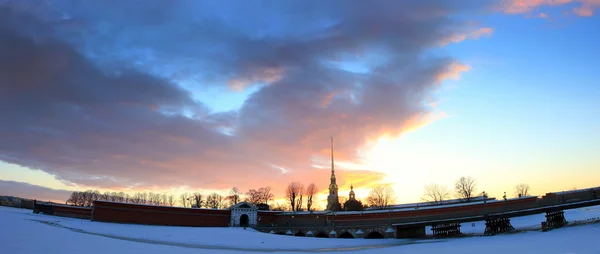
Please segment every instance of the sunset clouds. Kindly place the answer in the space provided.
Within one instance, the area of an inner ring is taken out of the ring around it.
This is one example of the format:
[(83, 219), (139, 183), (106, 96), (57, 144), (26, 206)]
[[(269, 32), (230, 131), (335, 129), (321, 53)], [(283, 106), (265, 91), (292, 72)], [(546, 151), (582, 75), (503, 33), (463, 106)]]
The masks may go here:
[[(426, 3), (392, 3), (384, 1), (344, 3), (296, 1), (292, 2), (266, 1), (264, 5), (244, 2), (150, 1), (146, 4), (68, 1), (54, 4), (8, 1), (2, 9), (1, 32), (2, 55), (0, 75), (0, 114), (6, 123), (1, 128), (0, 160), (45, 171), (67, 182), (104, 188), (129, 187), (165, 188), (184, 185), (196, 188), (252, 187), (258, 181), (273, 185), (300, 178), (317, 180), (328, 173), (312, 167), (313, 161), (326, 158), (322, 152), (328, 145), (328, 137), (336, 136), (339, 157), (352, 161), (358, 159), (356, 150), (383, 133), (399, 134), (414, 123), (414, 117), (429, 113), (426, 100), (444, 79), (455, 78), (469, 69), (451, 57), (424, 57), (423, 53), (447, 37), (456, 42), (491, 34), (489, 27), (476, 30), (449, 16), (478, 6), (468, 1), (461, 5), (438, 1)], [(248, 97), (239, 110), (218, 113), (188, 90), (212, 86), (229, 86), (234, 93), (254, 86), (261, 88)], [(347, 63), (361, 63), (363, 71), (341, 67)]]
[[(474, 67), (443, 50), (468, 41), (481, 42), (495, 36), (496, 29), (468, 15), (485, 12), (495, 6), (485, 1), (453, 1), (439, 0), (417, 1), (284, 1), (264, 0), (242, 1), (28, 1), (0, 0), (0, 160), (51, 174), (65, 183), (92, 188), (168, 189), (186, 186), (191, 189), (225, 190), (235, 186), (243, 190), (270, 185), (278, 195), (290, 181), (314, 182), (323, 189), (328, 185), (329, 137), (336, 137), (336, 158), (357, 168), (339, 167), (340, 178), (366, 186), (385, 179), (385, 175), (366, 165), (360, 151), (370, 149), (375, 140), (385, 135), (393, 137), (425, 125), (445, 114), (436, 110), (436, 93), (447, 80), (459, 80)], [(506, 1), (505, 13), (527, 13), (541, 6), (563, 6), (571, 1)], [(574, 13), (592, 15), (599, 1), (573, 1)]]
[[(523, 13), (529, 13), (542, 7), (548, 6), (553, 7), (557, 7), (568, 6), (568, 11), (573, 13), (579, 16), (591, 16), (594, 14), (594, 10), (600, 7), (600, 0), (507, 0), (502, 2), (502, 7), (506, 13), (516, 14)], [(548, 15), (545, 13), (540, 13), (539, 16), (541, 18), (546, 18)]]

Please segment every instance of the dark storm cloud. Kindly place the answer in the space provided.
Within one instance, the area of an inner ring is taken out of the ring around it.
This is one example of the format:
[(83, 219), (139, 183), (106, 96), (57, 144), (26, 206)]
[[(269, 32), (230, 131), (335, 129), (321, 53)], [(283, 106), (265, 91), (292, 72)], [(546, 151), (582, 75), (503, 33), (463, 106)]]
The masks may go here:
[(103, 72), (92, 63), (64, 43), (49, 41), (39, 44), (30, 38), (22, 37), (16, 30), (2, 26), (0, 30), (0, 115), (3, 123), (0, 127), (0, 160), (41, 169), (73, 182), (84, 181), (91, 176), (103, 176), (126, 179), (132, 176), (121, 170), (125, 167), (139, 175), (157, 173), (150, 170), (143, 172), (135, 172), (144, 162), (145, 157), (160, 161), (172, 158), (168, 153), (185, 154), (185, 146), (200, 142), (219, 143), (220, 136), (197, 121), (181, 116), (181, 111), (186, 110), (202, 115), (206, 110), (203, 106), (192, 100), (189, 93), (173, 84), (133, 70), (123, 70), (118, 74), (110, 75)]
[[(355, 160), (355, 148), (383, 133), (399, 133), (417, 118), (430, 112), (424, 102), (437, 87), (442, 76), (462, 70), (454, 59), (443, 57), (426, 57), (426, 52), (447, 38), (479, 28), (451, 17), (461, 12), (478, 10), (480, 1), (421, 1), (413, 3), (401, 1), (152, 1), (141, 3), (134, 1), (64, 1), (54, 4), (27, 5), (30, 1), (6, 3), (0, 29), (0, 113), (3, 123), (0, 127), (0, 160), (46, 171), (70, 182), (108, 187), (117, 186), (167, 186), (188, 185), (196, 187), (250, 187), (253, 180), (286, 182), (295, 178), (316, 174), (310, 168), (312, 157), (328, 147), (328, 137), (336, 136), (342, 155)], [(251, 82), (269, 83), (250, 97), (239, 111), (209, 114), (205, 106), (193, 100), (190, 93), (175, 83), (182, 80), (196, 80), (199, 86), (236, 84), (241, 90)], [(367, 62), (368, 73), (342, 70), (336, 65), (347, 61)], [(275, 174), (278, 166), (290, 170), (290, 176)], [(25, 21), (32, 23), (25, 32), (17, 24)], [(224, 135), (223, 130), (230, 131), (234, 135)], [(243, 174), (246, 178), (234, 177)]]

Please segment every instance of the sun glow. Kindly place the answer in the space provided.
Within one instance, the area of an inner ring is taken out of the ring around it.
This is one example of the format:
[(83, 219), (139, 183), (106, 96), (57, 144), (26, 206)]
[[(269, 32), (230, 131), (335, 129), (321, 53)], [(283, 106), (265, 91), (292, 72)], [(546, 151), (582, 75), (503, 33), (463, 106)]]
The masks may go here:
[(366, 155), (366, 161), (370, 170), (384, 174), (386, 176), (378, 183), (372, 184), (392, 184), (399, 202), (415, 202), (420, 201), (423, 193), (424, 186), (431, 183), (436, 183), (445, 185), (451, 187), (454, 179), (458, 176), (453, 173), (458, 168), (464, 171), (477, 168), (477, 161), (470, 161), (464, 158), (456, 157), (438, 150), (435, 145), (422, 142), (414, 132), (410, 132), (397, 137), (383, 136), (377, 140), (375, 144)]

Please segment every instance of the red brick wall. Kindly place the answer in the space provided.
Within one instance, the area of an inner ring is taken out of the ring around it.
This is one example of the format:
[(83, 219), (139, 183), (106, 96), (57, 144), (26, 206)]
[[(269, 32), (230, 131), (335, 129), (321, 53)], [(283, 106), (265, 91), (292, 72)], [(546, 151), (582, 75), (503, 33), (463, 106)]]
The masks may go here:
[(92, 208), (71, 207), (63, 206), (55, 206), (53, 207), (54, 215), (58, 216), (85, 219), (91, 219), (92, 209)]
[(258, 224), (260, 226), (271, 226), (275, 224), (276, 224), (277, 219), (277, 215), (281, 213), (282, 212), (268, 211), (258, 211), (258, 213), (257, 214), (259, 219)]
[(59, 204), (44, 202), (35, 201), (33, 209), (35, 213), (40, 213), (64, 217), (68, 217), (86, 219), (90, 219), (92, 212), (92, 207), (85, 207), (71, 206)]
[(230, 210), (204, 209), (200, 209), (173, 207), (142, 205), (119, 203), (100, 201), (95, 201), (92, 220), (106, 222), (129, 223), (155, 225), (182, 226), (211, 227), (228, 227), (230, 220)]
[(454, 217), (481, 215), (484, 210), (488, 213), (497, 213), (512, 210), (518, 210), (531, 208), (536, 206), (537, 198), (531, 197), (506, 201), (494, 202), (484, 204), (477, 204), (462, 206), (454, 206), (432, 209), (419, 209), (399, 211), (393, 211), (389, 213), (385, 209), (374, 213), (366, 212), (362, 214), (355, 212), (350, 214), (342, 212), (338, 212), (335, 216), (331, 214), (326, 215), (308, 214), (295, 214), (293, 218), (291, 214), (281, 215), (276, 215), (274, 221), (275, 225), (280, 227), (291, 226), (322, 226), (327, 225), (327, 221), (332, 222), (338, 226), (375, 225), (384, 224), (388, 224), (391, 218), (392, 223), (414, 221), (422, 221), (440, 219), (446, 219)]

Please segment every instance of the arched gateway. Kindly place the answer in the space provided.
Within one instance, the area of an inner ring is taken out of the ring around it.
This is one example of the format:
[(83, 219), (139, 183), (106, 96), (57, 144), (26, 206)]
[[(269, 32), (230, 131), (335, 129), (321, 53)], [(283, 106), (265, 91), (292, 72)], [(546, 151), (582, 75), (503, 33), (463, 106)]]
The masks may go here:
[(230, 226), (235, 227), (246, 227), (253, 226), (257, 224), (257, 211), (258, 211), (257, 207), (250, 203), (246, 202), (240, 202), (230, 208), (231, 214), (230, 222)]

